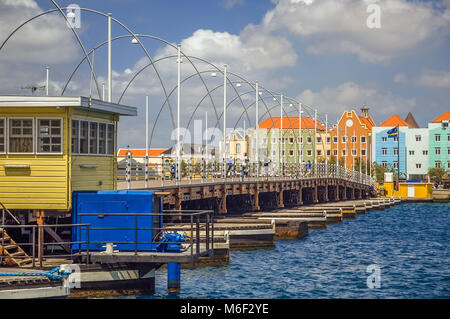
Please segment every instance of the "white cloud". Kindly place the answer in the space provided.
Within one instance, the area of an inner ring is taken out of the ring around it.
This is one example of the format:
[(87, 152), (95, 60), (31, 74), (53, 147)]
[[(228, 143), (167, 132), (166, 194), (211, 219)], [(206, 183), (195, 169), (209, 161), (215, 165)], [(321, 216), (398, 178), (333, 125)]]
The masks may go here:
[[(73, 38), (72, 31), (67, 27), (66, 23), (59, 14), (48, 14), (40, 17), (28, 23), (12, 36), (0, 52), (0, 62), (4, 61), (26, 63), (56, 64), (71, 61), (76, 57), (78, 48)], [(33, 0), (2, 0), (0, 3), (0, 43), (4, 41), (9, 34), (17, 27), (28, 19), (38, 14), (43, 12)]]
[(236, 5), (240, 5), (244, 3), (244, 0), (223, 0), (220, 4), (227, 9), (231, 9), (232, 8)]
[(416, 101), (414, 98), (408, 99), (395, 95), (390, 92), (379, 91), (375, 88), (361, 86), (353, 82), (346, 82), (334, 88), (325, 88), (318, 92), (314, 92), (310, 90), (303, 91), (297, 98), (307, 105), (320, 110), (323, 119), (325, 111), (329, 114), (330, 119), (336, 118), (341, 115), (343, 111), (353, 109), (357, 110), (364, 104), (370, 108), (370, 113), (374, 118), (385, 119), (386, 117), (399, 112), (399, 110), (413, 110), (416, 105)]
[[(186, 54), (202, 58), (210, 61), (218, 65), (228, 64), (232, 68), (242, 73), (247, 73), (257, 70), (275, 69), (284, 67), (293, 66), (297, 61), (297, 54), (289, 42), (285, 38), (272, 36), (251, 25), (247, 27), (238, 35), (231, 34), (227, 32), (215, 32), (211, 30), (206, 30), (200, 29), (196, 31), (189, 37), (185, 39), (181, 42), (182, 51)], [(159, 56), (174, 54), (174, 49), (168, 47), (158, 53)]]
[(438, 71), (427, 69), (421, 71), (418, 77), (409, 77), (402, 73), (397, 74), (394, 78), (394, 82), (400, 84), (420, 86), (426, 87), (439, 88), (450, 88), (450, 72)]
[(273, 32), (279, 30), (287, 30), (307, 44), (308, 52), (316, 54), (326, 54), (331, 52), (357, 54), (362, 61), (375, 62), (382, 62), (407, 54), (429, 39), (437, 39), (444, 34), (448, 34), (450, 27), (450, 10), (448, 4), (440, 10), (434, 10), (432, 2), (424, 2), (400, 0), (382, 0), (375, 2), (381, 6), (381, 29), (369, 29), (366, 24), (369, 15), (366, 11), (368, 4), (374, 1), (348, 0), (319, 0), (315, 1), (297, 0), (280, 0), (274, 9), (266, 13), (262, 23), (262, 28), (268, 32)]

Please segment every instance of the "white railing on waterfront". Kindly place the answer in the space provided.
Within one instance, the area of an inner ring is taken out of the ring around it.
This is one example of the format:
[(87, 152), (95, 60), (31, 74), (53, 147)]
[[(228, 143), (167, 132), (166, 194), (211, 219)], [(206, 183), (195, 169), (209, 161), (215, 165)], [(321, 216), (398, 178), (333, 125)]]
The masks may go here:
[[(213, 183), (227, 181), (237, 182), (238, 181), (295, 180), (321, 178), (333, 178), (357, 183), (370, 186), (376, 188), (376, 183), (375, 179), (368, 175), (338, 165), (321, 163), (317, 164), (306, 164), (288, 163), (283, 165), (282, 169), (270, 162), (265, 166), (262, 162), (257, 166), (255, 162), (228, 164), (225, 160), (221, 162), (216, 161), (207, 163), (203, 158), (198, 163), (183, 163), (181, 169), (182, 175), (181, 184), (192, 184)], [(162, 186), (166, 185), (179, 184), (176, 177), (177, 167), (175, 163), (166, 162), (163, 158), (162, 163), (154, 164), (149, 167), (149, 180), (154, 187), (157, 183)], [(132, 182), (139, 180), (141, 181), (145, 180), (144, 165), (140, 167), (131, 169), (128, 167), (124, 176), (119, 174), (119, 180), (127, 181), (130, 186)]]

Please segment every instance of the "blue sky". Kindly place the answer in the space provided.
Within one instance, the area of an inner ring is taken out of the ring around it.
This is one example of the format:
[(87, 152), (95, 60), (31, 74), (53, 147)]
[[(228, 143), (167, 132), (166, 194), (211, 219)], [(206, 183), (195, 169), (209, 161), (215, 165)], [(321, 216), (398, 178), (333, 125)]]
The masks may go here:
[[(136, 33), (149, 34), (162, 38), (174, 44), (182, 43), (182, 52), (209, 60), (219, 67), (228, 63), (230, 72), (238, 73), (252, 82), (258, 80), (264, 87), (290, 96), (319, 111), (319, 117), (323, 120), (326, 112), (333, 123), (345, 109), (358, 109), (366, 103), (377, 125), (394, 113), (404, 118), (410, 111), (422, 127), (449, 108), (450, 90), (450, 1), (360, 0), (252, 0), (156, 1), (130, 0), (58, 1), (61, 7), (74, 3), (80, 6), (112, 14)], [(0, 53), (0, 83), (3, 93), (23, 94), (20, 85), (42, 82), (43, 65), (50, 65), (52, 82), (51, 93), (58, 96), (68, 75), (83, 56), (73, 37), (56, 14), (31, 25), (17, 34), (17, 39), (10, 41)], [(148, 69), (139, 76), (121, 102), (138, 107), (139, 118), (121, 120), (119, 145), (143, 146), (143, 107), (145, 95), (149, 94), (151, 102), (151, 119), (155, 119), (164, 98), (154, 72)], [(118, 99), (125, 84), (148, 61), (141, 50), (127, 40), (116, 41), (113, 46), (114, 100)], [(11, 29), (26, 18), (54, 7), (50, 0), (0, 0), (0, 40), (4, 39)], [(194, 106), (206, 94), (196, 79), (182, 86), (183, 125), (187, 123), (188, 117), (193, 114), (193, 119), (203, 119), (207, 111), (209, 124), (216, 121), (211, 105), (204, 101), (194, 114)], [(82, 12), (82, 26), (78, 31), (87, 50), (106, 39), (106, 18)], [(170, 146), (171, 121), (169, 110), (164, 108), (155, 127), (152, 147)], [(89, 69), (84, 65), (74, 78), (67, 95), (89, 94)], [(160, 64), (160, 70), (168, 92), (176, 86), (176, 62), (172, 59)], [(153, 58), (177, 53), (159, 41), (141, 40)], [(368, 4), (377, 4), (381, 10), (381, 29), (369, 29), (366, 24)], [(100, 81), (104, 81), (106, 76), (106, 50), (97, 50), (95, 57), (95, 69)], [(230, 126), (235, 125), (243, 106), (232, 105), (229, 114)], [(218, 110), (222, 107), (222, 91), (218, 88), (213, 96)], [(113, 36), (126, 34), (119, 26), (113, 24)], [(183, 62), (182, 77), (189, 76), (193, 71)], [(208, 77), (208, 86), (220, 85), (220, 76), (215, 79)], [(199, 69), (207, 71), (209, 66), (198, 64)], [(176, 95), (169, 100), (176, 108)], [(243, 127), (243, 119), (237, 125)], [(251, 120), (254, 113), (249, 109)], [(245, 101), (251, 103), (250, 95)]]

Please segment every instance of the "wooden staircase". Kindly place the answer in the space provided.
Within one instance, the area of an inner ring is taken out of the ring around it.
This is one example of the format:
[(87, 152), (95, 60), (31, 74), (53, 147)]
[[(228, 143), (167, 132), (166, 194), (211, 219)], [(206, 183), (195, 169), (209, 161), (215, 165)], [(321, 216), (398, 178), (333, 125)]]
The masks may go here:
[(3, 228), (0, 228), (0, 255), (8, 266), (17, 266), (22, 267), (28, 264), (32, 263), (32, 258), (19, 246), (17, 244), (7, 233)]

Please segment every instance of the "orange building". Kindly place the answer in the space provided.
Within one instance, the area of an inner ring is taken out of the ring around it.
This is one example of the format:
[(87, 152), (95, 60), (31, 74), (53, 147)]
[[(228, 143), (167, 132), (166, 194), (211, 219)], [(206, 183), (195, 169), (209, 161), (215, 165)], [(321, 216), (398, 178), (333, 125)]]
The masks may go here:
[(340, 164), (349, 168), (355, 168), (355, 170), (359, 170), (359, 161), (362, 161), (362, 169), (365, 173), (365, 163), (371, 163), (373, 157), (371, 153), (371, 135), (372, 127), (376, 126), (372, 118), (368, 113), (369, 108), (364, 105), (361, 109), (361, 115), (357, 115), (354, 110), (344, 112), (338, 121), (331, 130), (331, 154)]

